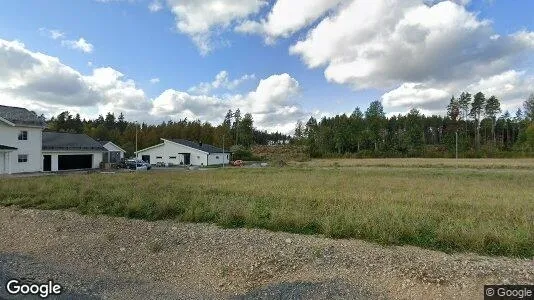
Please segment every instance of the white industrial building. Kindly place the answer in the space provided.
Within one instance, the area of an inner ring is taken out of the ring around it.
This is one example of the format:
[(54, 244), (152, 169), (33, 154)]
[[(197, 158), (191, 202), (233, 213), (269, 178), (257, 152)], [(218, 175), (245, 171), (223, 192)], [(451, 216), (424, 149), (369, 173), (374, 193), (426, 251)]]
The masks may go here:
[(181, 139), (162, 139), (163, 143), (142, 150), (136, 151), (136, 157), (148, 163), (153, 164), (162, 163), (166, 165), (186, 165), (203, 166), (229, 164), (231, 152), (200, 142), (199, 143)]

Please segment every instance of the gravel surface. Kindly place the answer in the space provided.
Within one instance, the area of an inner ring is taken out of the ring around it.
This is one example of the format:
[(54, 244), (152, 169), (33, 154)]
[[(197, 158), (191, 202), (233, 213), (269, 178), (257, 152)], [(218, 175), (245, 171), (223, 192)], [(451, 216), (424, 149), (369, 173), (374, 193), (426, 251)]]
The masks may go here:
[(224, 229), (208, 224), (187, 224), (170, 221), (150, 222), (103, 216), (86, 216), (64, 211), (43, 211), (0, 207), (0, 299), (9, 298), (5, 291), (5, 284), (9, 278), (17, 278), (32, 282), (46, 282), (49, 278), (64, 286), (65, 292), (61, 298), (78, 299), (415, 299), (481, 299), (483, 284), (534, 284), (534, 260), (482, 256), (471, 254), (449, 254), (412, 247), (386, 247), (357, 240), (334, 240), (317, 236), (309, 236), (253, 229)]

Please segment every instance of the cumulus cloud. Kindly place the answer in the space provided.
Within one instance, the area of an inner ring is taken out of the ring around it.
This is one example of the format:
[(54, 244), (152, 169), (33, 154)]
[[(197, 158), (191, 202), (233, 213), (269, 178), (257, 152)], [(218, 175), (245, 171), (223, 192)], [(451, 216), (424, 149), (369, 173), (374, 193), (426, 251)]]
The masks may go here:
[(267, 43), (272, 43), (277, 37), (287, 37), (296, 32), (309, 25), (330, 10), (346, 0), (316, 0), (312, 1), (306, 0), (279, 0), (273, 5), (272, 9), (266, 18), (260, 21), (247, 20), (243, 22), (235, 28), (236, 32), (263, 34)]
[[(287, 74), (277, 74), (261, 80), (253, 91), (243, 94), (227, 94), (223, 96), (197, 95), (182, 91), (168, 89), (154, 99), (150, 99), (142, 89), (138, 88), (135, 82), (116, 69), (110, 67), (94, 68), (91, 74), (85, 75), (61, 62), (58, 58), (41, 53), (28, 50), (22, 42), (0, 39), (0, 104), (27, 107), (39, 113), (43, 113), (49, 117), (65, 110), (80, 114), (84, 117), (94, 118), (99, 114), (110, 112), (123, 112), (130, 119), (152, 122), (178, 118), (199, 119), (217, 124), (221, 122), (227, 110), (240, 108), (243, 113), (252, 113), (257, 127), (261, 129), (277, 130), (289, 133), (292, 129), (296, 120), (301, 119), (308, 115), (296, 101), (300, 90), (299, 82)], [(231, 81), (226, 72), (221, 72), (210, 84), (215, 87), (233, 88), (247, 75)]]
[(472, 83), (467, 83), (470, 81), (454, 82), (446, 84), (408, 83), (404, 83), (397, 88), (384, 94), (382, 100), (384, 106), (388, 111), (396, 113), (403, 113), (408, 111), (412, 108), (417, 108), (429, 113), (436, 114), (443, 114), (450, 99), (453, 95), (458, 97), (461, 92), (466, 91), (473, 94), (480, 91), (484, 93), (488, 98), (491, 94), (500, 99), (502, 111), (508, 110), (513, 111), (520, 107), (528, 95), (534, 91), (534, 77), (529, 76), (525, 71), (508, 70), (501, 73), (483, 78)]
[(254, 74), (246, 74), (238, 78), (234, 79), (230, 79), (228, 71), (223, 70), (217, 74), (212, 82), (202, 82), (188, 89), (188, 92), (195, 94), (207, 94), (217, 89), (221, 89), (232, 90), (236, 88), (244, 82), (248, 80), (256, 79)]
[(94, 47), (91, 43), (87, 42), (84, 38), (80, 38), (77, 40), (64, 40), (60, 43), (64, 46), (68, 47), (72, 49), (79, 50), (85, 53), (90, 53), (93, 51)]
[(149, 83), (155, 84), (160, 82), (160, 79), (158, 78), (153, 78), (149, 80), (151, 82)]
[(234, 22), (244, 19), (253, 14), (258, 13), (261, 8), (267, 4), (267, 0), (167, 0), (167, 3), (175, 17), (176, 27), (179, 32), (189, 35), (197, 46), (201, 54), (205, 55), (212, 50), (211, 38), (214, 31), (227, 28)]
[(62, 110), (80, 111), (95, 108), (101, 108), (100, 113), (106, 112), (107, 108), (114, 108), (108, 111), (126, 111), (134, 112), (151, 109), (143, 91), (137, 88), (132, 80), (126, 80), (123, 74), (111, 68), (100, 68), (94, 69), (92, 75), (83, 75), (78, 71), (62, 63), (58, 58), (37, 52), (33, 52), (27, 49), (23, 43), (16, 41), (0, 40), (0, 91), (2, 98), (2, 104), (29, 107), (39, 112), (47, 114), (54, 114)]
[(239, 108), (244, 113), (252, 113), (257, 128), (268, 130), (279, 130), (287, 133), (292, 131), (295, 121), (308, 115), (295, 100), (300, 90), (299, 82), (286, 73), (275, 75), (262, 79), (255, 90), (243, 95), (239, 94), (220, 97), (201, 95), (193, 95), (186, 92), (169, 89), (164, 92), (153, 101), (152, 114), (160, 116), (164, 115), (176, 118), (183, 118), (209, 120), (218, 123), (222, 122), (223, 117), (229, 109), (235, 110)]
[(353, 0), (351, 4), (343, 8), (335, 15), (324, 19), (305, 38), (291, 47), (290, 52), (301, 57), (310, 68), (325, 66), (325, 76), (329, 81), (344, 84), (348, 84), (356, 88), (389, 88), (405, 82), (428, 82), (432, 80), (445, 81), (491, 75), (505, 70), (513, 61), (517, 54), (528, 48), (528, 35), (509, 36), (492, 39), (493, 33), (490, 20), (479, 20), (476, 14), (466, 10), (464, 6), (448, 1), (440, 2), (432, 6), (423, 5), (419, 0), (375, 1)]

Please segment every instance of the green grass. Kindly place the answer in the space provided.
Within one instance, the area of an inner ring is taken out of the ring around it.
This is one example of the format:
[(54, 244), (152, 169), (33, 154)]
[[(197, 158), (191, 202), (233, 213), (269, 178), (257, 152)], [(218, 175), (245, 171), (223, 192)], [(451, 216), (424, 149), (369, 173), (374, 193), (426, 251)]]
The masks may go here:
[(197, 172), (156, 172), (121, 174), (99, 174), (0, 179), (0, 204), (45, 209), (72, 209), (85, 214), (103, 214), (151, 220), (172, 219), (188, 222), (211, 222), (226, 227), (255, 227), (306, 234), (321, 234), (336, 238), (357, 238), (389, 245), (407, 244), (450, 252), (456, 251), (519, 257), (534, 257), (534, 170), (511, 168), (485, 169), (438, 167), (417, 168), (417, 164), (408, 167), (403, 163), (401, 167), (351, 166), (345, 162), (339, 163), (342, 167), (304, 166), (284, 168), (239, 169), (231, 168)]

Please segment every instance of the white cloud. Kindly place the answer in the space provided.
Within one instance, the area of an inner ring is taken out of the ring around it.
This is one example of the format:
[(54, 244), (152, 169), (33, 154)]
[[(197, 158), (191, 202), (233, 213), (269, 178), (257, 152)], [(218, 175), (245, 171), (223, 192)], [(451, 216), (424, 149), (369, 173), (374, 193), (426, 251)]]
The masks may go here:
[(213, 33), (218, 29), (225, 29), (234, 22), (246, 18), (251, 15), (258, 13), (261, 8), (268, 3), (266, 0), (167, 0), (167, 3), (175, 17), (176, 27), (179, 32), (189, 35), (197, 46), (202, 55), (209, 53), (212, 49), (211, 38)]
[(151, 82), (149, 83), (155, 84), (160, 82), (160, 79), (158, 78), (153, 78), (149, 80)]
[(309, 25), (330, 10), (346, 0), (277, 0), (267, 17), (259, 22), (247, 20), (236, 27), (236, 31), (246, 33), (255, 33), (264, 34), (267, 43), (272, 43), (277, 37), (287, 37), (296, 32)]
[[(61, 62), (58, 58), (26, 49), (25, 45), (17, 41), (8, 41), (0, 39), (0, 93), (3, 105), (23, 106), (44, 114), (49, 117), (65, 110), (78, 113), (83, 117), (92, 118), (108, 112), (123, 113), (130, 119), (155, 123), (162, 120), (182, 118), (199, 119), (217, 124), (221, 122), (227, 110), (240, 108), (243, 114), (248, 112), (253, 114), (256, 126), (261, 129), (276, 130), (290, 133), (296, 120), (304, 118), (308, 115), (295, 100), (300, 90), (299, 82), (287, 74), (273, 75), (260, 81), (257, 87), (249, 93), (220, 96), (196, 95), (181, 91), (169, 89), (154, 99), (149, 99), (143, 90), (137, 87), (135, 82), (119, 71), (110, 67), (94, 68), (91, 74), (85, 75)], [(215, 86), (229, 88), (235, 86), (241, 78), (230, 80), (227, 73), (220, 73), (211, 84)]]
[(217, 89), (221, 89), (232, 90), (238, 87), (239, 85), (248, 80), (255, 79), (255, 74), (246, 74), (238, 78), (231, 80), (227, 71), (223, 70), (216, 75), (215, 79), (211, 82), (202, 82), (197, 85), (192, 87), (188, 89), (188, 92), (195, 94), (209, 94), (213, 90)]
[(48, 115), (57, 113), (63, 110), (80, 111), (86, 111), (92, 109), (101, 113), (106, 112), (108, 108), (114, 108), (108, 111), (118, 111), (131, 112), (131, 117), (140, 116), (150, 109), (150, 104), (143, 91), (137, 88), (132, 80), (125, 80), (123, 74), (111, 68), (102, 68), (94, 69), (91, 75), (86, 76), (74, 69), (63, 64), (58, 58), (26, 49), (25, 45), (17, 41), (8, 41), (0, 39), (0, 65), (4, 66), (0, 70), (0, 92), (3, 104), (9, 105), (29, 107), (37, 111)]
[(56, 29), (53, 29), (39, 28), (39, 32), (40, 32), (50, 38), (55, 40), (64, 38), (65, 34), (61, 31)]
[(184, 92), (170, 89), (164, 92), (153, 101), (152, 115), (167, 115), (177, 118), (183, 118), (209, 120), (218, 123), (222, 122), (222, 118), (229, 109), (235, 110), (239, 108), (243, 113), (252, 113), (257, 128), (268, 130), (279, 130), (287, 133), (293, 129), (294, 124), (299, 118), (303, 118), (307, 115), (294, 99), (300, 92), (299, 82), (287, 74), (280, 74), (271, 76), (262, 80), (254, 91), (244, 95), (232, 95), (225, 98), (202, 95), (194, 95)]
[(351, 4), (340, 9), (336, 15), (327, 17), (311, 30), (307, 37), (291, 47), (290, 53), (301, 56), (310, 69), (325, 66), (325, 76), (329, 81), (342, 84), (348, 84), (356, 88), (390, 88), (406, 82), (423, 82), (438, 81), (443, 82), (453, 80), (489, 76), (506, 70), (520, 52), (527, 50), (530, 34), (502, 37), (496, 40), (491, 38), (494, 34), (490, 21), (478, 19), (477, 15), (466, 10), (464, 6), (448, 1), (440, 2), (432, 6), (423, 5), (419, 0), (374, 1), (353, 0)]
[(157, 12), (163, 9), (163, 5), (162, 4), (159, 0), (155, 0), (151, 2), (148, 7), (151, 12)]
[(385, 109), (390, 112), (399, 113), (407, 112), (412, 108), (418, 108), (429, 113), (442, 114), (445, 112), (447, 103), (454, 94), (457, 98), (460, 93), (466, 91), (472, 94), (481, 91), (488, 97), (493, 95), (500, 99), (501, 103), (502, 111), (508, 110), (513, 111), (521, 106), (527, 97), (534, 89), (534, 77), (528, 76), (525, 71), (508, 70), (507, 71), (481, 79), (473, 83), (468, 84), (467, 81), (461, 82), (453, 82), (446, 84), (405, 83), (393, 90), (384, 94), (381, 99)]
[(84, 38), (80, 38), (77, 40), (63, 40), (62, 43), (63, 46), (66, 46), (72, 49), (79, 50), (85, 53), (90, 53), (93, 51), (94, 47), (91, 43), (87, 42)]

